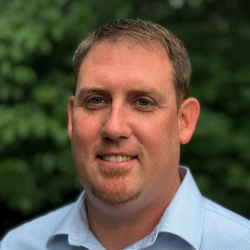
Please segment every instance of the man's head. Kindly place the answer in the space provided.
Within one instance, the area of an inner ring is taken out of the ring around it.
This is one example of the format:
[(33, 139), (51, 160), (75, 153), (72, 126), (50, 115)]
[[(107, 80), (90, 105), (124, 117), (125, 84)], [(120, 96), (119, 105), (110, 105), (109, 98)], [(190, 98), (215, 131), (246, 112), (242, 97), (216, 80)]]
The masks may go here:
[[(183, 93), (180, 97), (181, 103), (177, 108), (176, 101), (176, 71), (170, 58), (173, 53), (173, 49), (168, 48), (168, 54), (166, 48), (154, 40), (152, 34), (139, 36), (138, 41), (131, 40), (129, 36), (110, 35), (110, 39), (101, 39), (83, 51), (84, 41), (78, 48), (74, 60), (77, 83), (76, 95), (70, 99), (68, 111), (69, 115), (68, 133), (72, 143), (72, 148), (75, 165), (86, 191), (87, 198), (93, 203), (101, 201), (108, 203), (127, 203), (134, 204), (135, 200), (139, 200), (141, 204), (148, 206), (159, 203), (162, 196), (167, 196), (165, 200), (169, 202), (180, 183), (178, 172), (180, 149), (180, 143), (187, 143), (190, 139), (194, 130), (199, 111), (199, 103), (193, 98), (187, 98)], [(178, 39), (171, 34), (172, 40), (175, 40), (175, 47), (185, 51)], [(186, 74), (182, 73), (182, 82), (189, 83)], [(149, 25), (158, 27), (155, 32), (162, 29), (167, 33), (164, 28), (145, 22)], [(183, 60), (179, 62), (175, 61), (175, 65), (179, 65), (179, 71), (183, 64)], [(124, 22), (129, 30), (129, 20), (117, 22)], [(136, 21), (141, 25), (141, 30), (144, 22)]]
[(94, 45), (105, 42), (118, 44), (117, 43), (127, 42), (132, 43), (146, 47), (150, 46), (152, 43), (162, 47), (166, 52), (173, 68), (173, 82), (176, 94), (176, 99), (177, 107), (179, 108), (181, 104), (188, 96), (188, 91), (191, 73), (191, 66), (187, 51), (182, 43), (175, 35), (165, 28), (157, 24), (151, 22), (138, 19), (124, 19), (113, 22), (103, 26), (98, 30), (92, 33), (80, 43), (76, 51), (73, 59), (73, 63), (76, 82), (77, 84), (79, 72), (81, 64), (88, 52)]

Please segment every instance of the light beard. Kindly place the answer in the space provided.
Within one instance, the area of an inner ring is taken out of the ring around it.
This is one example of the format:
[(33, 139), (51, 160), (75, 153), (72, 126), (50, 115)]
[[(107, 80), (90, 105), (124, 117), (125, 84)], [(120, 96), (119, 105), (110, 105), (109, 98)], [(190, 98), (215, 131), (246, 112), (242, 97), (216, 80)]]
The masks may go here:
[[(143, 190), (140, 190), (132, 194), (128, 194), (126, 191), (126, 187), (124, 186), (118, 186), (115, 188), (106, 188), (102, 190), (96, 190), (93, 186), (92, 191), (93, 195), (103, 201), (112, 204), (120, 204), (128, 202), (136, 199), (141, 195), (142, 191)], [(130, 169), (105, 168), (101, 167), (100, 166), (100, 171), (102, 175), (106, 178), (110, 179), (114, 179), (119, 178), (125, 176), (129, 173)]]

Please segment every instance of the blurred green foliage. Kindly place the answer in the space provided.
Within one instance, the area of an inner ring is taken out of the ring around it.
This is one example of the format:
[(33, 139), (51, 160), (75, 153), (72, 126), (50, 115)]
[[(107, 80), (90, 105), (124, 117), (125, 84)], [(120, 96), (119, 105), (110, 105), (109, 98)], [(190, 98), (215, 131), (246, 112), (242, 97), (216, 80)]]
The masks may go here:
[(250, 126), (250, 59), (250, 2), (246, 0), (120, 0), (56, 0), (52, 1), (46, 0), (25, 1), (13, 0), (0, 0), (0, 184), (0, 205), (4, 212), (1, 222), (0, 234), (24, 218), (28, 218), (47, 209), (67, 201), (78, 194), (82, 188), (73, 163), (69, 140), (67, 136), (67, 103), (74, 90), (74, 79), (72, 67), (72, 57), (77, 45), (88, 33), (106, 23), (114, 20), (128, 17), (133, 18), (137, 17), (159, 23), (174, 32), (185, 44), (190, 54), (193, 68), (190, 95), (199, 98), (201, 105), (201, 114), (194, 137), (188, 145), (182, 146), (181, 163), (190, 166), (199, 187), (204, 195), (250, 219)]

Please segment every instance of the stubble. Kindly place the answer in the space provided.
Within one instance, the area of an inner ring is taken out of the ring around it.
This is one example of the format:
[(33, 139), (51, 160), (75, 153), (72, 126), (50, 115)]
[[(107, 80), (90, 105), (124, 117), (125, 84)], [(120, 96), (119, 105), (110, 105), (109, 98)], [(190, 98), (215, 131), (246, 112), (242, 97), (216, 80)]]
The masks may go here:
[(92, 187), (92, 192), (94, 196), (105, 202), (112, 204), (120, 204), (128, 202), (136, 199), (141, 195), (142, 191), (143, 190), (139, 190), (134, 193), (128, 193), (126, 184), (122, 182), (117, 182), (118, 179), (124, 177), (129, 174), (130, 170), (130, 169), (105, 168), (101, 167), (99, 169), (103, 177), (107, 178), (107, 182), (111, 183), (105, 188), (101, 190), (97, 190), (96, 188)]

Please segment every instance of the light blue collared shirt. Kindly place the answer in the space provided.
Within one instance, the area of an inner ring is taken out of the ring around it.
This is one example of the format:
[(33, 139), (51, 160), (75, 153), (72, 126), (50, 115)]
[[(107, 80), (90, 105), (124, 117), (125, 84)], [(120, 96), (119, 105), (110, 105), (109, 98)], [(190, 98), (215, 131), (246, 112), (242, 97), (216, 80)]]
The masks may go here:
[[(151, 234), (130, 246), (124, 249), (129, 250), (145, 249), (150, 250), (221, 250), (250, 250), (250, 221), (222, 207), (203, 197), (200, 193), (189, 170), (186, 168), (181, 167), (179, 171), (182, 182), (175, 195), (157, 226), (154, 229)], [(77, 250), (82, 249), (101, 250), (105, 250), (89, 229), (88, 220), (85, 205), (85, 192), (83, 192), (75, 203), (64, 207), (23, 225), (9, 232), (2, 241), (0, 246), (0, 250)]]

